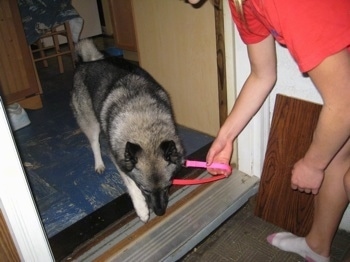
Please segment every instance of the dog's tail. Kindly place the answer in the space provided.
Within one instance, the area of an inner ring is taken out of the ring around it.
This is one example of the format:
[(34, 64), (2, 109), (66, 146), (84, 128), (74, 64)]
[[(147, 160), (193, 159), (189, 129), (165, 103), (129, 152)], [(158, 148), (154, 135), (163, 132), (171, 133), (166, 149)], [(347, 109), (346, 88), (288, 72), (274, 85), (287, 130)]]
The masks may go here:
[(94, 61), (99, 60), (104, 58), (104, 56), (96, 47), (91, 39), (84, 39), (80, 41), (75, 45), (75, 50), (77, 57), (81, 59), (83, 62)]

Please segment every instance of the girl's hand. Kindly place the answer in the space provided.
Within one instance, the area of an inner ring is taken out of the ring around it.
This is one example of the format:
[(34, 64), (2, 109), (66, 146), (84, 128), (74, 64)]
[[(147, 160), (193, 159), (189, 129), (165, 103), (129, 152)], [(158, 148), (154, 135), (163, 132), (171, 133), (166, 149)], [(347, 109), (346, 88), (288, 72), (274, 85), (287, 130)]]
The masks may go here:
[(314, 167), (306, 162), (304, 158), (302, 158), (295, 164), (293, 170), (292, 169), (291, 185), (292, 189), (307, 193), (317, 194), (322, 183), (324, 178), (324, 170), (321, 170)]
[[(218, 163), (227, 164), (229, 165), (233, 150), (232, 142), (231, 141), (227, 141), (218, 137), (214, 140), (214, 141), (211, 147), (208, 152), (206, 160), (208, 166), (214, 162)], [(229, 175), (231, 174), (227, 172), (229, 171), (225, 171), (218, 169), (214, 169), (208, 168), (208, 172), (212, 174), (213, 175), (222, 174)]]

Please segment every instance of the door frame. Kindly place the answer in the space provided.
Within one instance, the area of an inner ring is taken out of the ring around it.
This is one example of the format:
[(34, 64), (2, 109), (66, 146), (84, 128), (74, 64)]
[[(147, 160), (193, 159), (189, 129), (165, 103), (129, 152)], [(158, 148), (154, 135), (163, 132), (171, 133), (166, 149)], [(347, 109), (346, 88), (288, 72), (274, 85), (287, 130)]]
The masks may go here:
[(0, 167), (0, 207), (3, 212), (6, 222), (10, 231), (18, 252), (22, 261), (54, 261), (52, 254), (34, 199), (21, 162), (20, 158), (5, 111), (4, 105), (0, 96), (0, 136), (2, 140), (0, 155), (1, 162)]

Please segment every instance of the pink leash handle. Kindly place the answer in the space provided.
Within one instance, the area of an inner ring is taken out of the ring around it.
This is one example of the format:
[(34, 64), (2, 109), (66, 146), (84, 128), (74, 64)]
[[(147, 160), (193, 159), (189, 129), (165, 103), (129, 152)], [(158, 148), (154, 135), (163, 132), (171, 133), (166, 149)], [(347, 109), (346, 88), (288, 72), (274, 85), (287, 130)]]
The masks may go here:
[[(220, 174), (222, 175), (216, 175), (208, 178), (200, 179), (173, 179), (173, 185), (191, 185), (202, 184), (219, 180), (225, 178), (226, 178), (230, 175)], [(211, 165), (207, 165), (206, 162), (200, 161), (185, 160), (185, 167), (191, 167), (206, 168), (204, 169), (211, 168), (218, 169), (226, 171), (230, 174), (232, 170), (230, 166), (226, 164), (218, 163), (212, 163)]]
[(211, 165), (207, 165), (206, 162), (201, 161), (197, 161), (187, 160), (185, 162), (185, 167), (194, 167), (205, 168), (205, 169), (209, 168), (218, 169), (226, 171), (231, 172), (231, 168), (229, 165), (220, 163), (212, 163)]

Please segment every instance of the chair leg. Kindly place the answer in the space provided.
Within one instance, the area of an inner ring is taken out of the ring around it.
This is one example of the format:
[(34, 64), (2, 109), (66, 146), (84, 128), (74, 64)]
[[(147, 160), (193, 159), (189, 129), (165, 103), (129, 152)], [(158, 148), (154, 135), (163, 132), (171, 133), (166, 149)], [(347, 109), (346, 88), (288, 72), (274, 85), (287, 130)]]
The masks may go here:
[[(31, 52), (29, 52), (31, 56), (32, 63), (34, 67), (35, 74), (39, 87), (39, 93), (42, 94), (43, 94), (43, 92), (40, 79), (38, 73), (36, 63), (34, 59), (31, 46), (29, 44), (29, 51)], [(47, 64), (47, 61), (46, 62)]]
[(70, 51), (71, 59), (72, 57), (73, 68), (75, 68), (75, 51), (74, 42), (73, 44), (71, 29), (68, 21), (67, 20), (64, 24), (66, 32), (67, 39), (68, 45)]
[[(53, 35), (53, 40), (56, 54), (58, 55), (57, 57), (59, 68), (59, 72), (62, 73), (64, 72), (64, 68), (62, 58), (62, 56), (57, 54), (61, 53), (60, 52), (60, 48), (59, 44), (58, 35), (56, 34)], [(54, 29), (55, 31), (57, 30), (55, 29)]]
[[(45, 51), (42, 49), (44, 48), (42, 43), (40, 38), (37, 42), (38, 49), (41, 51), (39, 51), (40, 53), (40, 57), (42, 58), (46, 57)], [(48, 67), (48, 62), (45, 58), (44, 60), (41, 61), (43, 61), (43, 65), (44, 67)]]
[[(58, 64), (60, 73), (64, 73), (64, 66), (62, 56), (65, 55), (70, 55), (72, 60), (73, 68), (75, 67), (75, 49), (74, 44), (72, 38), (72, 34), (68, 20), (63, 24), (64, 30), (60, 29), (54, 28), (48, 33), (44, 35), (37, 41), (38, 49), (33, 52), (39, 52), (41, 57), (33, 60), (34, 62), (43, 61), (44, 66), (48, 68), (48, 63), (47, 59), (57, 57)], [(40, 39), (51, 37), (53, 44), (53, 48), (55, 52), (54, 54), (47, 54), (44, 49), (50, 49), (51, 47), (45, 48)], [(59, 41), (59, 35), (66, 37), (69, 50), (61, 49)]]

